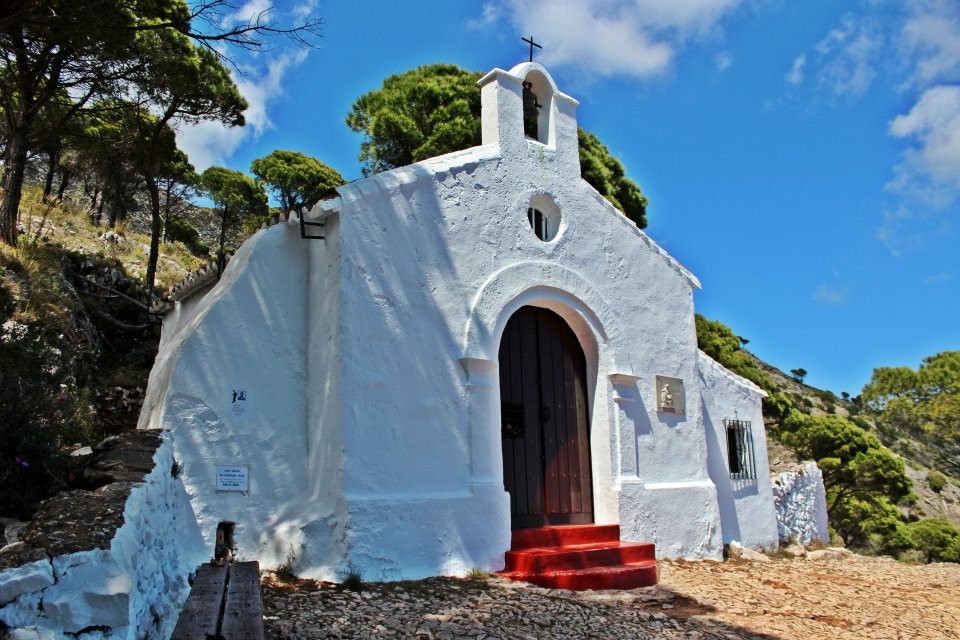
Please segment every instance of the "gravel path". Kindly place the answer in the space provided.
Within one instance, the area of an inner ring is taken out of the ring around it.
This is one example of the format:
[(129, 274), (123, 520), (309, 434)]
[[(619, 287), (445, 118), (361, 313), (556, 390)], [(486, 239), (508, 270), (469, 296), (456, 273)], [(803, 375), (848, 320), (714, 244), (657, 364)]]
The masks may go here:
[(371, 583), (359, 594), (329, 583), (281, 580), (267, 572), (262, 577), (267, 638), (469, 638), (473, 640), (487, 638), (766, 638), (960, 638), (960, 564), (909, 566), (887, 559), (819, 553), (812, 557), (761, 562), (661, 561), (661, 583), (655, 587), (626, 591), (575, 592), (545, 589), (492, 577), (478, 580), (435, 578), (415, 582)]

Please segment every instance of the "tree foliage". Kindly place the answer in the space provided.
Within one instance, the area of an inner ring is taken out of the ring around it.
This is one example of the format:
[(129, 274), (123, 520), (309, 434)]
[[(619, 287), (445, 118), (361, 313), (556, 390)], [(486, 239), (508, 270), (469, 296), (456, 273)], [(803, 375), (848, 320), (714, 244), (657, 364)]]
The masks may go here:
[(729, 327), (717, 321), (710, 320), (699, 314), (695, 314), (695, 321), (698, 347), (709, 356), (731, 371), (751, 381), (764, 389), (772, 390), (772, 383), (768, 377), (760, 368), (755, 359), (742, 349), (741, 340)]
[(960, 562), (960, 531), (947, 521), (937, 518), (930, 518), (908, 524), (905, 531), (912, 546), (925, 552), (927, 562)]
[(281, 207), (284, 211), (301, 213), (304, 207), (312, 207), (319, 199), (323, 193), (334, 187), (344, 184), (345, 180), (337, 171), (316, 159), (294, 151), (276, 150), (266, 156), (253, 161), (251, 171), (274, 192), (280, 201)]
[[(369, 92), (355, 101), (346, 119), (347, 126), (364, 136), (359, 157), (365, 176), (443, 154), (481, 144), (479, 72), (469, 72), (449, 63), (423, 66), (385, 79), (380, 89)], [(646, 199), (638, 185), (627, 177), (623, 166), (595, 136), (581, 129), (578, 133), (582, 177), (642, 229), (646, 226)]]
[[(287, 36), (298, 44), (312, 46), (312, 38), (319, 35), (320, 21), (308, 15), (298, 24), (283, 26), (269, 21), (269, 8), (240, 23), (230, 17), (236, 11), (228, 0), (198, 0), (189, 4), (184, 0), (25, 0), (0, 4), (0, 51), (3, 57), (0, 72), (0, 109), (3, 115), (4, 155), (3, 198), (0, 202), (0, 241), (16, 246), (18, 209), (28, 156), (40, 133), (55, 134), (61, 131), (59, 123), (41, 122), (41, 113), (62, 102), (64, 121), (93, 102), (126, 98), (135, 86), (141, 95), (152, 94), (151, 108), (157, 111), (161, 125), (167, 122), (159, 97), (179, 92), (170, 83), (184, 82), (191, 87), (205, 87), (179, 65), (191, 44), (204, 52), (185, 56), (201, 59), (206, 70), (213, 69), (229, 55), (229, 46), (256, 50), (271, 33)], [(224, 85), (216, 75), (208, 80), (210, 102), (224, 104), (232, 97), (219, 91)], [(210, 110), (204, 106), (190, 110), (199, 119), (208, 119)], [(73, 97), (69, 105), (62, 100), (67, 95)], [(210, 119), (227, 121), (217, 115)]]
[(197, 45), (186, 36), (174, 30), (152, 30), (140, 32), (137, 40), (138, 56), (143, 62), (141, 71), (133, 78), (141, 102), (148, 105), (157, 115), (154, 122), (140, 128), (138, 138), (144, 148), (142, 172), (151, 203), (151, 243), (145, 281), (147, 291), (152, 295), (162, 224), (160, 181), (164, 167), (175, 161), (175, 142), (171, 145), (167, 140), (171, 125), (175, 123), (219, 122), (227, 126), (244, 126), (244, 114), (247, 104), (218, 56), (211, 50)]
[(611, 154), (595, 135), (584, 130), (578, 129), (579, 153), (582, 177), (595, 188), (615, 206), (622, 211), (640, 228), (647, 227), (646, 208), (648, 201), (637, 184), (625, 176), (625, 170), (621, 162)]
[(41, 113), (60, 102), (67, 93), (77, 98), (64, 112), (65, 117), (82, 108), (96, 96), (114, 95), (121, 90), (122, 81), (138, 63), (133, 54), (137, 28), (161, 20), (188, 20), (189, 10), (182, 0), (131, 2), (116, 0), (29, 0), (25, 2), (6, 4), (10, 8), (0, 11), (0, 49), (3, 53), (3, 68), (0, 72), (0, 105), (3, 111), (7, 142), (4, 155), (3, 200), (0, 206), (0, 239), (12, 245), (16, 243), (16, 222), (28, 151), (42, 130), (50, 132), (51, 122), (41, 123)]
[(453, 151), (479, 145), (481, 141), (480, 114), (480, 90), (476, 83), (482, 74), (469, 72), (449, 63), (424, 66), (386, 78), (380, 89), (369, 92), (355, 101), (345, 121), (352, 130), (364, 134), (359, 160), (363, 163), (363, 174), (370, 175)]
[(917, 370), (906, 367), (876, 368), (871, 380), (863, 389), (862, 397), (867, 406), (876, 413), (879, 427), (892, 436), (899, 434), (911, 436), (926, 443), (936, 462), (955, 472), (960, 471), (960, 351), (947, 351), (925, 358)]
[(265, 215), (269, 212), (267, 195), (262, 185), (243, 173), (222, 167), (210, 167), (201, 174), (201, 185), (220, 210), (220, 223), (218, 257), (218, 262), (222, 268), (225, 252), (226, 231), (248, 217)]
[(881, 535), (888, 548), (903, 547), (903, 530), (899, 511), (894, 505), (912, 498), (912, 483), (906, 474), (904, 462), (883, 446), (877, 437), (843, 418), (833, 415), (807, 416), (793, 409), (780, 425), (780, 439), (802, 459), (814, 460), (822, 471), (827, 494), (828, 510), (832, 526), (844, 539), (847, 544), (865, 545), (871, 535)]

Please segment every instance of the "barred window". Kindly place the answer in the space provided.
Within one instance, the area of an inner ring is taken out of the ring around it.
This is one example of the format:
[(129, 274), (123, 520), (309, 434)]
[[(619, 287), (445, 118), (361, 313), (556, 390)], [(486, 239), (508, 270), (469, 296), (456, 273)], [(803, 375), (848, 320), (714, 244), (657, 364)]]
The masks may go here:
[(730, 477), (736, 479), (756, 479), (754, 447), (750, 422), (741, 420), (725, 420), (723, 422), (726, 432)]

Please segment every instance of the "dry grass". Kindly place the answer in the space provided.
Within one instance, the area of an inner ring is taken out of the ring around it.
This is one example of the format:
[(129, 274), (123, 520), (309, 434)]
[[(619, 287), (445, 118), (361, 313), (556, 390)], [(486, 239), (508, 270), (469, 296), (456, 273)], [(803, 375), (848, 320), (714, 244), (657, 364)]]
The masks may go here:
[[(24, 246), (50, 244), (65, 250), (120, 269), (129, 277), (140, 280), (145, 277), (149, 255), (150, 235), (129, 232), (123, 223), (113, 228), (93, 225), (87, 208), (70, 201), (44, 202), (40, 188), (27, 186), (24, 191), (20, 209), (20, 222), (24, 229), (20, 244)], [(192, 254), (182, 242), (161, 243), (155, 282), (156, 288), (162, 291), (169, 290), (191, 272), (203, 267), (204, 261)]]

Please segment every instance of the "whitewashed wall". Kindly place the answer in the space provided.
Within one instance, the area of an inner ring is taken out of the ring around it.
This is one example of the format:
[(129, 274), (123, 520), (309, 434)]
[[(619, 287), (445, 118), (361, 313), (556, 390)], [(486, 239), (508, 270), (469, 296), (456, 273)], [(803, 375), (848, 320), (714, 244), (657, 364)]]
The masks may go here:
[[(548, 77), (538, 65), (523, 65), (509, 72), (491, 72), (483, 87), (483, 146), (391, 171), (340, 188), (341, 201), (328, 204), (340, 213), (343, 278), (340, 291), (344, 398), (344, 489), (348, 505), (350, 561), (370, 574), (401, 578), (462, 571), (472, 565), (498, 569), (509, 544), (508, 500), (502, 486), (499, 407), (496, 366), (500, 335), (510, 315), (523, 304), (546, 306), (565, 316), (580, 338), (590, 364), (594, 485), (598, 522), (620, 522), (624, 538), (657, 541), (662, 554), (717, 557), (721, 551), (715, 489), (709, 479), (698, 392), (692, 294), (697, 281), (579, 177), (574, 100), (555, 92), (552, 104), (552, 146), (522, 138), (520, 81), (527, 70)], [(531, 231), (526, 212), (533, 196), (548, 195), (560, 208), (563, 222), (557, 239), (545, 244)], [(654, 379), (657, 374), (682, 378), (689, 387), (685, 417), (659, 415), (654, 408)], [(635, 375), (636, 401), (630, 411), (617, 410), (611, 374)], [(461, 357), (474, 364), (466, 372)]]
[[(169, 331), (152, 370), (140, 427), (171, 428), (183, 477), (206, 542), (212, 552), (216, 525), (223, 520), (236, 522), (235, 536), (241, 557), (256, 558), (266, 566), (282, 563), (291, 552), (301, 558), (308, 539), (314, 566), (325, 568), (317, 577), (332, 578), (342, 550), (334, 547), (332, 531), (343, 525), (343, 513), (334, 513), (329, 502), (321, 500), (309, 473), (310, 450), (307, 428), (308, 396), (308, 283), (336, 291), (335, 282), (319, 283), (308, 270), (307, 252), (314, 249), (300, 238), (296, 221), (262, 230), (244, 244), (229, 263), (220, 281), (198, 302), (194, 302), (164, 331)], [(217, 465), (249, 467), (249, 491), (245, 493), (216, 491)], [(234, 404), (232, 390), (245, 390), (247, 401)]]
[[(189, 590), (188, 577), (208, 556), (181, 480), (172, 476), (173, 448), (168, 437), (154, 455), (155, 467), (131, 492), (125, 503), (123, 523), (111, 540), (109, 548), (65, 554), (0, 572), (0, 620), (19, 636), (49, 639), (88, 638), (118, 639), (169, 638)], [(88, 633), (79, 633), (92, 627), (98, 629)]]
[[(751, 382), (730, 372), (702, 352), (698, 351), (702, 401), (704, 405), (704, 425), (709, 457), (710, 476), (716, 486), (720, 515), (720, 525), (724, 544), (737, 542), (746, 547), (757, 549), (777, 548), (777, 519), (771, 494), (766, 438), (761, 405), (764, 392)], [(753, 441), (756, 478), (749, 480), (731, 478), (727, 436), (723, 423), (724, 419), (749, 421)]]
[(829, 543), (827, 504), (822, 474), (815, 462), (808, 461), (801, 464), (796, 470), (784, 472), (774, 475), (772, 481), (772, 489), (776, 510), (777, 525), (780, 542), (798, 542), (805, 545), (815, 540)]
[[(542, 66), (525, 63), (508, 72), (496, 70), (482, 80), (483, 145), (387, 172), (338, 188), (339, 198), (320, 203), (308, 216), (326, 221), (326, 241), (301, 241), (293, 223), (258, 232), (232, 259), (222, 281), (174, 323), (152, 374), (143, 424), (173, 428), (185, 480), (207, 540), (219, 520), (236, 520), (240, 551), (267, 566), (281, 562), (292, 548), (300, 575), (327, 579), (354, 569), (370, 579), (400, 579), (501, 568), (510, 540), (509, 498), (503, 487), (497, 359), (500, 337), (511, 314), (524, 305), (546, 306), (563, 316), (579, 338), (587, 359), (595, 517), (599, 523), (620, 523), (624, 540), (654, 541), (663, 556), (720, 557), (722, 540), (716, 489), (708, 471), (709, 447), (705, 438), (692, 297), (697, 280), (580, 178), (574, 99), (560, 93)], [(521, 80), (532, 78), (548, 113), (541, 117), (546, 144), (523, 138)], [(550, 243), (537, 239), (526, 216), (532, 198), (548, 196), (561, 211), (560, 232)], [(657, 374), (683, 379), (687, 391), (684, 417), (657, 413), (654, 387)], [(250, 495), (215, 493), (215, 464), (250, 464)], [(249, 411), (238, 417), (225, 402), (233, 384), (251, 389)], [(757, 397), (741, 399), (759, 412)]]

